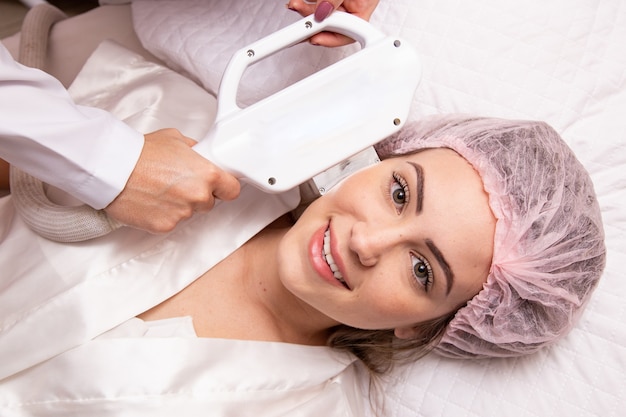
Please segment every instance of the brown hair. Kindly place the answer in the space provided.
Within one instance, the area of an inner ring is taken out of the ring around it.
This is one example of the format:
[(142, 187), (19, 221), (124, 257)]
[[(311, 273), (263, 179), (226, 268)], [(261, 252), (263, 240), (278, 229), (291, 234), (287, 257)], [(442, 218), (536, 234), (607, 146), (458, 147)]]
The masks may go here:
[(393, 329), (385, 330), (364, 330), (342, 325), (336, 327), (329, 337), (327, 343), (330, 347), (351, 352), (374, 374), (382, 374), (388, 371), (395, 365), (414, 361), (421, 358), (434, 349), (443, 335), (448, 324), (453, 319), (456, 310), (448, 315), (433, 319), (416, 325), (417, 336), (409, 339), (402, 339), (395, 337)]

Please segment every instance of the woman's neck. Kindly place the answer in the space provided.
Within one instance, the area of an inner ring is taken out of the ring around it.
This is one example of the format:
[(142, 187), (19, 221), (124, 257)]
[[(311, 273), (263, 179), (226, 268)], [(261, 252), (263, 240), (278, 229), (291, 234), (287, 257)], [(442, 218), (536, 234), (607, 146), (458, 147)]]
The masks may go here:
[(274, 341), (312, 345), (325, 345), (329, 329), (338, 324), (301, 301), (284, 287), (278, 274), (277, 252), (279, 243), (289, 227), (278, 228), (270, 227), (265, 229), (229, 256), (208, 271), (183, 290), (162, 303), (143, 313), (139, 317), (145, 320), (154, 320), (191, 315), (197, 336), (251, 340)]
[(330, 328), (338, 324), (296, 297), (283, 286), (278, 273), (278, 261), (277, 252), (280, 241), (288, 229), (284, 228), (266, 228), (245, 245), (244, 260), (244, 267), (242, 277), (249, 292), (249, 296), (266, 314), (269, 323), (273, 323), (274, 331), (283, 342), (313, 345), (325, 345)]

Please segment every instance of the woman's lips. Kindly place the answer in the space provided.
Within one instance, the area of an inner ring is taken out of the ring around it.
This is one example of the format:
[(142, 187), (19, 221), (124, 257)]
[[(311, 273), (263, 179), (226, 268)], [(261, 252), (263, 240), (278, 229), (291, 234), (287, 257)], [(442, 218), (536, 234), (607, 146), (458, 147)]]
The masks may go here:
[(346, 282), (342, 273), (341, 260), (336, 254), (330, 240), (331, 236), (330, 227), (327, 225), (317, 230), (312, 237), (309, 247), (309, 255), (312, 266), (317, 273), (328, 282), (334, 285), (350, 289)]

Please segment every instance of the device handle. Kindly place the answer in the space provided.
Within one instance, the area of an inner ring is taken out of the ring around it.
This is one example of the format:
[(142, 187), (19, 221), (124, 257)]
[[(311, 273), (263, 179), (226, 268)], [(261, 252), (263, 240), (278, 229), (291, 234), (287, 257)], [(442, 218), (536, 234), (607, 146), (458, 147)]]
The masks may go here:
[(227, 65), (220, 84), (218, 95), (218, 107), (216, 121), (220, 120), (235, 111), (241, 110), (236, 101), (237, 92), (242, 77), (246, 69), (251, 65), (281, 50), (294, 45), (322, 31), (330, 31), (339, 33), (354, 39), (360, 43), (362, 48), (366, 48), (379, 40), (387, 38), (384, 34), (375, 28), (366, 21), (360, 18), (345, 12), (336, 11), (322, 22), (316, 22), (312, 14), (247, 46), (236, 51)]

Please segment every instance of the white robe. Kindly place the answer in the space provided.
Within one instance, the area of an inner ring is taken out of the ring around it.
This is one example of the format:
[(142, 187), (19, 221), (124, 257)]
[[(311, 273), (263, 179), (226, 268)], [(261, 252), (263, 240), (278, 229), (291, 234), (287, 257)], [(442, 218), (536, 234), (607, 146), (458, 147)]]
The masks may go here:
[[(211, 212), (191, 218), (166, 235), (152, 235), (125, 227), (101, 238), (76, 244), (59, 244), (37, 236), (22, 221), (8, 196), (0, 200), (0, 413), (3, 417), (43, 415), (48, 416), (143, 416), (245, 415), (268, 416), (341, 416), (362, 415), (357, 367), (352, 356), (323, 347), (311, 347), (278, 343), (195, 338), (184, 318), (170, 322), (144, 323), (134, 317), (175, 294), (242, 244), (277, 217), (290, 210), (299, 202), (297, 190), (278, 195), (268, 195), (250, 186), (243, 186), (240, 198), (231, 202), (219, 202)], [(84, 69), (76, 84), (86, 96), (97, 96), (99, 89), (110, 91), (108, 86), (99, 86), (92, 81), (80, 84), (106, 60), (110, 68), (113, 56), (127, 77), (127, 85), (139, 81), (143, 88), (178, 89), (178, 81), (170, 74), (145, 80), (144, 74), (151, 71), (152, 64), (140, 63), (131, 54), (121, 58), (119, 49), (106, 44)], [(167, 98), (165, 93), (145, 113), (156, 119)], [(130, 101), (141, 100), (141, 94)]]

